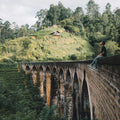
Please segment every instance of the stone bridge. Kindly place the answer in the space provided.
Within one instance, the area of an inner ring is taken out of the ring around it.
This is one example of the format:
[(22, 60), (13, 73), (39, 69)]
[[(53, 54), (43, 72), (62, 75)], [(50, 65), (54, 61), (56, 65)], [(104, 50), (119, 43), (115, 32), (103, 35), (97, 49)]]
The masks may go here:
[(120, 55), (116, 55), (118, 56), (107, 57), (100, 60), (99, 59), (98, 70), (94, 70), (90, 69), (87, 65), (92, 61), (90, 60), (86, 61), (68, 62), (57, 62), (35, 63), (23, 63), (22, 66), (23, 70), (30, 75), (33, 85), (38, 85), (39, 90), (40, 92), (40, 96), (45, 98), (46, 102), (49, 106), (56, 104), (58, 105), (58, 111), (60, 115), (66, 115), (68, 120), (80, 120), (85, 117), (86, 117), (90, 120), (96, 119), (101, 120), (120, 120)]

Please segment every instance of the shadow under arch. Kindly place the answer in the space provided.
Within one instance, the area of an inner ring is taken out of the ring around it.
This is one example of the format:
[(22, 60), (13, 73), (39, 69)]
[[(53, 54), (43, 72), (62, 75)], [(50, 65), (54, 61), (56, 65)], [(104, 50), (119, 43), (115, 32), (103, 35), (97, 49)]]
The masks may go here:
[(67, 70), (66, 78), (66, 82), (70, 83), (71, 81), (71, 77), (70, 72), (71, 71)]
[(50, 71), (50, 69), (47, 65), (46, 72), (47, 73), (51, 72)]
[(37, 69), (35, 65), (34, 65), (32, 69), (33, 71), (37, 71)]
[(43, 67), (41, 65), (39, 68), (40, 73), (41, 72), (43, 72)]
[(53, 69), (53, 73), (56, 73), (57, 72), (55, 66)]
[(64, 114), (64, 93), (65, 95), (64, 90), (65, 90), (64, 85), (64, 73), (62, 69), (60, 69), (59, 76), (59, 99), (58, 97), (59, 101), (58, 99), (59, 103), (59, 114), (62, 115)]
[(74, 75), (73, 89), (73, 107), (72, 120), (79, 120), (80, 118), (80, 103), (79, 90), (79, 84), (78, 79), (76, 71)]
[(59, 85), (58, 81), (58, 77), (56, 68), (54, 67), (51, 74), (51, 105), (57, 104), (57, 100), (56, 97), (57, 99), (58, 87), (58, 83)]
[(86, 119), (91, 120), (91, 116), (90, 107), (90, 101), (89, 96), (87, 83), (85, 79), (83, 81), (82, 91), (81, 98), (81, 115), (82, 119), (84, 118), (88, 118)]
[(26, 69), (26, 70), (30, 70), (30, 68), (27, 64)]
[(72, 79), (71, 74), (68, 68), (66, 75), (65, 86), (65, 114), (68, 120), (69, 120), (73, 117), (72, 116), (71, 112), (72, 114), (72, 93), (71, 95), (72, 91), (72, 85), (71, 87)]

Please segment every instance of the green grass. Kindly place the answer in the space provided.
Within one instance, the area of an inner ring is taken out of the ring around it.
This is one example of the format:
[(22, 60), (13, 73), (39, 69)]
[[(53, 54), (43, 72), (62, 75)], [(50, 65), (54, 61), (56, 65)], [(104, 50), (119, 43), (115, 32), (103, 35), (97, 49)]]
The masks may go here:
[[(0, 50), (1, 55), (0, 57), (0, 61), (3, 62), (8, 62), (21, 61), (19, 62), (28, 61), (57, 61), (55, 60), (61, 61), (70, 60), (71, 57), (69, 56), (75, 55), (77, 60), (86, 59), (87, 57), (91, 57), (94, 53), (93, 54), (93, 49), (89, 43), (85, 40), (84, 40), (79, 36), (80, 37), (70, 34), (72, 33), (64, 32), (66, 31), (62, 28), (58, 28), (50, 27), (43, 30), (37, 32), (27, 37), (23, 37), (8, 41), (5, 42), (5, 44), (1, 45)], [(55, 37), (49, 34), (55, 31), (59, 31), (61, 36)]]

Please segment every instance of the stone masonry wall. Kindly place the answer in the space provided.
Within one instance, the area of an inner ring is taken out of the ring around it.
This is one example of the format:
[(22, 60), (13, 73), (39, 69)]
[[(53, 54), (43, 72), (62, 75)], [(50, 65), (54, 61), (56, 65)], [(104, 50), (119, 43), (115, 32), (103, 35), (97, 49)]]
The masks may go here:
[[(88, 65), (91, 61), (92, 60), (87, 61), (67, 62), (59, 62), (53, 63), (55, 62), (47, 63), (26, 63), (22, 64), (22, 67), (26, 73), (32, 73), (33, 81), (34, 84), (39, 84), (39, 89), (41, 93), (41, 97), (45, 97), (46, 101), (48, 105), (54, 104), (58, 104), (58, 107), (60, 115), (66, 115), (68, 120), (79, 120), (85, 117), (87, 117), (91, 120), (95, 119), (96, 118), (100, 120), (119, 120), (120, 118), (120, 64), (120, 57), (119, 55), (117, 56), (107, 57), (100, 60), (99, 59), (98, 70), (92, 70), (92, 69), (88, 67)], [(37, 78), (39, 78), (39, 82), (36, 82)], [(70, 101), (69, 102), (68, 106), (66, 106), (68, 101)]]

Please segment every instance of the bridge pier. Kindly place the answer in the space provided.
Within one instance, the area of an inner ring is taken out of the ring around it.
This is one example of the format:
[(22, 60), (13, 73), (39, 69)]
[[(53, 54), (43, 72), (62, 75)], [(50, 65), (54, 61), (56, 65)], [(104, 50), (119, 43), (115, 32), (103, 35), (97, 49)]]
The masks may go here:
[(40, 95), (41, 97), (45, 97), (44, 88), (45, 75), (45, 73), (43, 72), (39, 72), (39, 76), (40, 80), (39, 78), (40, 84), (39, 88), (40, 90)]

